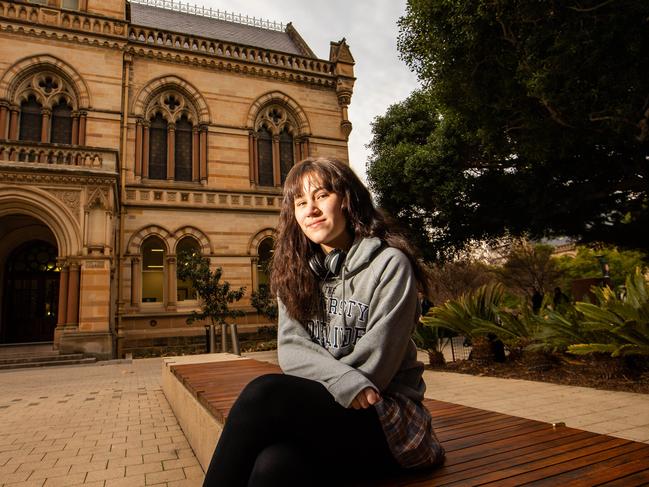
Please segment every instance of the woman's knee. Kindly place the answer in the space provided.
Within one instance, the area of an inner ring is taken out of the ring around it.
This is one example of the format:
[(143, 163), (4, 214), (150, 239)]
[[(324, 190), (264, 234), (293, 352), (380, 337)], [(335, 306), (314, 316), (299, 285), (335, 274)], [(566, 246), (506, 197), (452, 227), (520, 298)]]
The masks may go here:
[(248, 483), (248, 487), (263, 487), (278, 486), (287, 487), (298, 486), (302, 487), (306, 485), (312, 486), (319, 485), (318, 476), (313, 474), (317, 471), (304, 451), (308, 450), (297, 445), (286, 443), (275, 443), (267, 447), (258, 455)]

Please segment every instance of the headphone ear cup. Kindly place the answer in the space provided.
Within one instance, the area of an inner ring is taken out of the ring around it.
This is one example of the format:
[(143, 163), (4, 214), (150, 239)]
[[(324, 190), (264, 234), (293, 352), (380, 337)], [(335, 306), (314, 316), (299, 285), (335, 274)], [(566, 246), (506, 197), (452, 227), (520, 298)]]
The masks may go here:
[(324, 262), (324, 266), (332, 277), (338, 276), (340, 272), (346, 256), (344, 252), (338, 249), (333, 249), (330, 253), (326, 255)]
[(325, 267), (319, 254), (314, 254), (309, 258), (308, 263), (309, 267), (316, 277), (320, 279), (326, 279), (328, 273)]

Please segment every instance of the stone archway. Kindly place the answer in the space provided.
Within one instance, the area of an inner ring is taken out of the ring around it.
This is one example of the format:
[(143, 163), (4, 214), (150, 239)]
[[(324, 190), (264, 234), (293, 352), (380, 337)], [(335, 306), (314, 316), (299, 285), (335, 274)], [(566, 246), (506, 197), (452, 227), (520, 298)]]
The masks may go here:
[(0, 344), (47, 342), (53, 342), (58, 315), (60, 271), (57, 262), (58, 249), (54, 235), (47, 225), (34, 217), (18, 214), (0, 217)]

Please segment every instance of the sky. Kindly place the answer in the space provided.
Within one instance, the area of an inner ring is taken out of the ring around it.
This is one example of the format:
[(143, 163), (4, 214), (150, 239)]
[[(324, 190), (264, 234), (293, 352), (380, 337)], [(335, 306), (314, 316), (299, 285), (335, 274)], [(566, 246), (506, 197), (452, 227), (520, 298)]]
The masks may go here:
[(328, 59), (330, 42), (345, 38), (355, 60), (355, 85), (348, 116), (354, 127), (349, 138), (349, 153), (351, 166), (361, 178), (365, 179), (365, 170), (370, 151), (365, 147), (371, 140), (371, 122), (378, 115), (383, 115), (389, 106), (406, 98), (418, 85), (417, 78), (399, 58), (396, 43), (398, 32), (397, 19), (405, 13), (406, 0), (329, 0), (325, 2), (313, 2), (301, 0), (194, 0), (190, 2), (234, 13), (257, 17), (286, 24), (290, 21), (318, 58)]

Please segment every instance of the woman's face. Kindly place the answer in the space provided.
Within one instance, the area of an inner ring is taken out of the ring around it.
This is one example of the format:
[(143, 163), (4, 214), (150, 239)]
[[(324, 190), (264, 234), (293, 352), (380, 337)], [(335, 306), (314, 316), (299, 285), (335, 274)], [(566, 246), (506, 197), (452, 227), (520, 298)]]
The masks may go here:
[(313, 242), (320, 245), (324, 252), (328, 253), (333, 249), (349, 250), (352, 240), (351, 236), (347, 231), (347, 220), (342, 209), (343, 200), (341, 196), (325, 189), (317, 178), (305, 177), (303, 181), (302, 194), (297, 196), (294, 200), (294, 208), (296, 221), (307, 238)]

